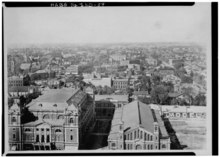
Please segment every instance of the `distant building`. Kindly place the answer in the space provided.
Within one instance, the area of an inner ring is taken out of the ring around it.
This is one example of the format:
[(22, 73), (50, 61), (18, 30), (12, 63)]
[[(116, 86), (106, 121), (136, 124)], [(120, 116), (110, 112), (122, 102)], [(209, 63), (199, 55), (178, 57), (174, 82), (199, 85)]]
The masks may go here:
[(168, 75), (174, 75), (175, 73), (175, 72), (174, 68), (168, 67), (161, 67), (160, 69), (159, 67), (158, 73), (163, 77), (167, 76)]
[(17, 105), (13, 105), (9, 110), (8, 116), (9, 120), (9, 142), (10, 150), (72, 150), (79, 149), (83, 144), (85, 137), (86, 133), (90, 130), (94, 121), (94, 102), (92, 98), (86, 93), (78, 89), (66, 88), (61, 89), (51, 89), (46, 92), (42, 95), (27, 105), (29, 107), (29, 111), (33, 113), (38, 119), (38, 120), (23, 124), (21, 124), (20, 117), (21, 113)]
[(115, 108), (120, 108), (127, 104), (128, 102), (128, 95), (95, 95), (95, 100), (96, 102), (106, 100), (112, 102), (114, 104)]
[(30, 74), (31, 81), (40, 80), (45, 80), (49, 78), (55, 78), (55, 72), (51, 72), (46, 70), (39, 70), (34, 73)]
[(95, 86), (100, 86), (104, 87), (105, 86), (112, 87), (112, 79), (110, 78), (92, 78), (90, 79), (83, 79), (84, 82), (93, 84)]
[(126, 55), (111, 55), (110, 57), (110, 61), (119, 61), (126, 60)]
[(23, 81), (24, 83), (23, 78), (24, 77), (15, 76), (11, 76), (13, 77), (9, 77), (8, 80), (8, 86), (11, 87), (16, 87), (23, 86)]
[(165, 128), (164, 123), (161, 118), (157, 110), (153, 110), (147, 105), (139, 101), (133, 101), (122, 108), (116, 109), (114, 115), (112, 122), (111, 129), (110, 133), (108, 137), (108, 148), (112, 150), (170, 150), (170, 138)]
[(133, 98), (136, 100), (138, 100), (139, 97), (144, 98), (148, 98), (149, 96), (149, 95), (148, 91), (134, 91), (133, 94)]
[(126, 90), (129, 85), (129, 79), (114, 79), (113, 82), (113, 87), (118, 90)]
[(152, 58), (146, 58), (145, 61), (150, 65), (156, 66), (157, 64), (157, 60)]
[(77, 65), (69, 65), (71, 66), (67, 67), (65, 74), (73, 74), (78, 75), (78, 70), (79, 66)]

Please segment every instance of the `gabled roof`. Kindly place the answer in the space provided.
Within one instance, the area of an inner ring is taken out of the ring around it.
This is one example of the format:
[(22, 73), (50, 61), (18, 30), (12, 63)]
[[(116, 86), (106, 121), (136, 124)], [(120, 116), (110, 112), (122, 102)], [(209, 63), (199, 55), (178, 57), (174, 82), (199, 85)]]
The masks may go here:
[[(34, 100), (29, 104), (28, 105), (30, 110), (65, 110), (68, 106), (69, 105), (67, 101), (80, 90), (78, 88), (78, 90), (71, 88), (63, 88), (61, 89), (50, 89), (47, 91), (45, 93)], [(74, 102), (75, 101), (79, 101), (78, 99), (72, 98)]]
[(127, 127), (134, 128), (140, 126), (146, 130), (150, 132), (153, 132), (154, 130), (154, 125), (153, 123), (155, 122), (152, 114), (151, 108), (147, 105), (137, 100), (134, 101), (124, 106), (123, 111), (122, 120), (124, 123), (124, 129), (129, 128)]

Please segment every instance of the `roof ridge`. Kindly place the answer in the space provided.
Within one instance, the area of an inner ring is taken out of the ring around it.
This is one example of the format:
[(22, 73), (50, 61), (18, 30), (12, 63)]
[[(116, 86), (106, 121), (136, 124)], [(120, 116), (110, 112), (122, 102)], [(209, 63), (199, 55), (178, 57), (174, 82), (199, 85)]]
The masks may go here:
[(141, 115), (140, 110), (139, 101), (137, 99), (138, 112), (139, 124), (140, 126), (141, 124), (141, 116), (140, 113)]

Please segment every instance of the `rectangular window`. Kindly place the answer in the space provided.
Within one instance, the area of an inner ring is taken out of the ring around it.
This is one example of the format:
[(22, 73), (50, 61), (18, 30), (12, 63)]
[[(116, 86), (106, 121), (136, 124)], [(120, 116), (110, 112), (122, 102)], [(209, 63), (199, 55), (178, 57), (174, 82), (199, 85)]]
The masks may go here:
[(36, 135), (36, 142), (39, 142), (39, 135)]
[(47, 135), (47, 142), (50, 142), (50, 137), (51, 136)]
[(41, 138), (41, 142), (42, 142), (46, 141), (44, 139), (44, 135), (42, 135)]
[(136, 139), (136, 130), (134, 133), (134, 139)]
[(13, 133), (13, 139), (17, 138), (16, 137), (15, 133), (14, 135)]

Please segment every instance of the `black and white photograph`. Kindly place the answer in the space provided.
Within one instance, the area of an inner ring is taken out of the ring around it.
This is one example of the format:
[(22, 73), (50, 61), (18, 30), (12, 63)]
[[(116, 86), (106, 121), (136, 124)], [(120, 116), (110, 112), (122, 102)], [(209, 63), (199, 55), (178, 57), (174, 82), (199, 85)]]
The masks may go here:
[(10, 6), (10, 2), (3, 4), (3, 35), (4, 101), (3, 107), (4, 117), (4, 143), (5, 153), (60, 153), (103, 152), (107, 153), (120, 152), (193, 152), (197, 155), (212, 155), (212, 74), (211, 59), (212, 55), (211, 2), (196, 2), (191, 5), (162, 5), (124, 6), (103, 2), (88, 3), (62, 2), (49, 2), (47, 7), (32, 6), (18, 7)]

